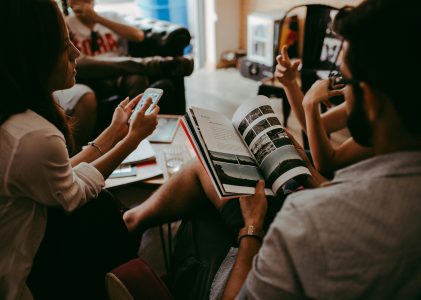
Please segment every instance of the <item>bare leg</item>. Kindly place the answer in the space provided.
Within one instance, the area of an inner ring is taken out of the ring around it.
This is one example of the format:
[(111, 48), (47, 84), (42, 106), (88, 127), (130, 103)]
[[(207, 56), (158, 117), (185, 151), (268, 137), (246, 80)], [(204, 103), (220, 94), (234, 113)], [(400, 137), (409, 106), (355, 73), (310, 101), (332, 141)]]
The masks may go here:
[(179, 173), (175, 175), (165, 184), (161, 187), (147, 200), (138, 206), (126, 212), (123, 217), (129, 231), (143, 231), (150, 227), (160, 224), (180, 219), (200, 206), (203, 202), (209, 200), (220, 210), (227, 200), (221, 200), (218, 196), (211, 181), (199, 161), (195, 160), (184, 167)]
[(95, 127), (97, 110), (97, 106), (96, 97), (94, 93), (89, 92), (83, 95), (80, 99), (72, 112), (72, 116), (75, 121), (75, 125), (74, 134), (76, 145), (80, 147), (87, 144), (91, 138)]

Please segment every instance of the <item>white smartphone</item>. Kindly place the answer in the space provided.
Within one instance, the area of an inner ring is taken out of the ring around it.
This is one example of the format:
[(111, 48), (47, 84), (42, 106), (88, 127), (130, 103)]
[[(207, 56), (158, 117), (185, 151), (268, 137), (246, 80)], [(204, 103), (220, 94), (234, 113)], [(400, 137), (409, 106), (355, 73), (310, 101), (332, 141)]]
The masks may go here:
[(144, 92), (142, 97), (137, 104), (133, 111), (133, 112), (128, 121), (131, 122), (133, 119), (135, 115), (144, 105), (147, 99), (150, 98), (152, 99), (152, 102), (149, 108), (146, 110), (145, 115), (150, 114), (156, 105), (163, 94), (163, 90), (162, 89), (154, 88), (149, 88), (144, 91)]

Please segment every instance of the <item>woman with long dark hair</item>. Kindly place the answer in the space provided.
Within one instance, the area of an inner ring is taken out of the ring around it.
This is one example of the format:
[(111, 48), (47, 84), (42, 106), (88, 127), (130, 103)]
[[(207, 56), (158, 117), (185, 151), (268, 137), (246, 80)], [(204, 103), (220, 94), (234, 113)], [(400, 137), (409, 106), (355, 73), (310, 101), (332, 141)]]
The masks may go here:
[(4, 0), (0, 13), (0, 26), (4, 43), (0, 50), (0, 244), (0, 299), (99, 299), (105, 296), (103, 289), (103, 275), (111, 268), (129, 258), (134, 252), (128, 249), (127, 230), (111, 198), (101, 192), (105, 179), (141, 141), (153, 131), (157, 123), (158, 107), (151, 114), (145, 116), (144, 112), (150, 104), (150, 100), (129, 125), (128, 119), (139, 98), (124, 100), (116, 109), (110, 126), (96, 139), (71, 159), (68, 154), (73, 147), (71, 131), (63, 111), (52, 98), (52, 92), (72, 87), (75, 82), (75, 65), (79, 52), (71, 42), (62, 16), (55, 2), (51, 0)]

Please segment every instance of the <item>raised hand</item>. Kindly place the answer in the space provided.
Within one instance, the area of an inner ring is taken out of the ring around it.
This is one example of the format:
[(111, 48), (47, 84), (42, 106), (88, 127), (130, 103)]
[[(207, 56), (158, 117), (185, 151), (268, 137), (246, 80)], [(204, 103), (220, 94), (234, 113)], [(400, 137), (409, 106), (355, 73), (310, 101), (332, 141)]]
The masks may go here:
[(114, 134), (117, 142), (126, 136), (129, 130), (128, 120), (134, 108), (140, 99), (142, 93), (134, 98), (130, 101), (128, 96), (122, 101), (120, 103), (116, 108), (114, 112), (110, 126), (109, 126)]
[[(129, 132), (131, 126), (128, 121), (133, 112), (134, 109), (140, 100), (143, 94), (140, 94), (131, 100), (127, 97), (117, 106), (114, 112), (111, 123), (110, 127), (113, 129), (112, 132), (117, 135), (117, 140), (120, 140), (126, 136)], [(140, 122), (146, 122), (146, 127), (143, 123), (139, 124), (139, 120), (136, 126), (142, 126), (145, 132), (146, 136), (141, 137), (143, 138), (149, 135), (154, 129), (157, 125), (153, 125), (153, 120), (156, 119), (156, 115), (159, 111), (159, 107), (157, 111), (154, 110), (152, 113), (156, 112), (156, 114), (151, 116), (145, 116), (143, 111), (143, 117), (145, 120)], [(142, 110), (146, 110), (150, 105), (151, 99), (148, 99), (142, 109), (136, 114), (139, 114)], [(148, 131), (153, 130), (150, 132)], [(142, 133), (139, 134), (142, 135)]]
[[(157, 117), (159, 110), (159, 106), (155, 107), (150, 114), (145, 115), (145, 113), (152, 103), (152, 99), (148, 98), (146, 101), (144, 106), (137, 112), (135, 117), (129, 124), (129, 131), (128, 136), (141, 140), (145, 138), (151, 134), (154, 130), (158, 124)], [(134, 105), (132, 109), (133, 111)]]
[(298, 68), (300, 64), (300, 61), (298, 60), (291, 62), (287, 52), (287, 46), (283, 46), (281, 49), (281, 54), (276, 57), (277, 63), (276, 69), (274, 75), (283, 85), (288, 85), (296, 81), (296, 80), (298, 76)]
[(319, 80), (315, 82), (312, 86), (307, 92), (304, 97), (303, 104), (304, 107), (313, 107), (320, 104), (320, 103), (324, 103), (326, 107), (330, 107), (333, 105), (329, 102), (329, 98), (340, 95), (344, 95), (344, 89), (332, 90), (328, 88), (330, 83), (328, 78), (324, 80)]
[(71, 1), (71, 6), (73, 11), (78, 18), (86, 21), (89, 23), (93, 22), (94, 23), (96, 22), (97, 14), (94, 10), (93, 3), (86, 3), (88, 2), (73, 0), (75, 1)]

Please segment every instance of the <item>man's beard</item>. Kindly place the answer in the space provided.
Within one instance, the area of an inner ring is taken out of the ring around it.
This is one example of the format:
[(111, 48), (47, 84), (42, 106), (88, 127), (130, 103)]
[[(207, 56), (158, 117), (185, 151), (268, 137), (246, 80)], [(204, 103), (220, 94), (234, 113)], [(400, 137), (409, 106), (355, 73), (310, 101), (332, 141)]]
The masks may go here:
[(347, 126), (352, 136), (357, 143), (364, 147), (369, 147), (373, 146), (372, 141), (372, 131), (370, 123), (365, 112), (363, 108), (363, 92), (361, 88), (357, 83), (352, 85), (354, 97), (354, 101), (352, 109), (348, 116), (347, 121)]

